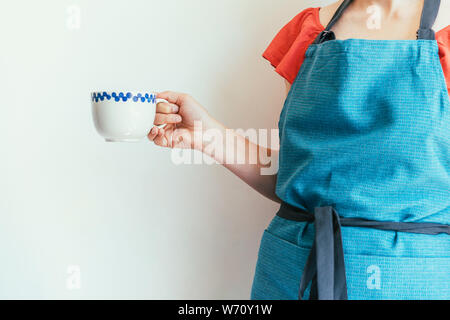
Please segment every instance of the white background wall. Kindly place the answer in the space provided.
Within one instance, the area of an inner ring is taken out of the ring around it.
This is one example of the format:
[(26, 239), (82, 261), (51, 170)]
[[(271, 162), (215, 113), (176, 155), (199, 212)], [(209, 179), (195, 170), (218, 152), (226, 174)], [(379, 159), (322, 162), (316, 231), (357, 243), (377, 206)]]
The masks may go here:
[[(232, 128), (276, 128), (285, 93), (283, 81), (260, 55), (281, 27), (307, 6), (319, 6), (331, 1), (257, 0), (39, 0), (15, 0), (2, 2), (0, 13), (0, 153), (0, 298), (48, 298), (71, 299), (85, 298), (190, 299), (249, 299), (261, 234), (276, 212), (277, 205), (262, 197), (221, 166), (173, 165), (170, 150), (160, 149), (147, 142), (135, 144), (106, 144), (96, 133), (91, 119), (89, 93), (94, 89), (117, 88), (184, 91), (191, 94), (205, 105), (211, 114)], [(81, 267), (81, 290), (66, 289), (67, 269), (71, 264)], [(80, 29), (68, 29), (69, 5), (81, 8)]]

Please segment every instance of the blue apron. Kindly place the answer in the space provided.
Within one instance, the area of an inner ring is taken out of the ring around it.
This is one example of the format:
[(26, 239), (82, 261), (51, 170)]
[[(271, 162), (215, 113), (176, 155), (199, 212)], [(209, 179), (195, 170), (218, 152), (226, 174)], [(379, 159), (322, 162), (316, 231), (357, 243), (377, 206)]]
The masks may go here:
[(353, 0), (346, 0), (341, 5), (327, 27), (307, 50), (303, 64), (291, 88), (280, 116), (280, 167), (277, 179), (276, 192), (283, 204), (262, 236), (251, 294), (254, 300), (304, 299), (450, 299), (450, 99), (439, 57), (438, 46), (432, 28), (439, 10), (440, 0), (425, 0), (420, 28), (417, 33), (417, 40), (371, 40), (359, 39), (337, 40), (331, 29)]

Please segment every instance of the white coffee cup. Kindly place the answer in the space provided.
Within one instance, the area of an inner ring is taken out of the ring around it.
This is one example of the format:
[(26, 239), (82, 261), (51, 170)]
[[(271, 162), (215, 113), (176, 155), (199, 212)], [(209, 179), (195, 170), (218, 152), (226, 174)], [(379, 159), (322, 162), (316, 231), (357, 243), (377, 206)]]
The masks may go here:
[(157, 99), (155, 93), (146, 92), (102, 91), (91, 92), (92, 110), (92, 115), (97, 132), (108, 142), (136, 142), (144, 140), (152, 128), (156, 112), (156, 105), (161, 102), (168, 102), (163, 99)]

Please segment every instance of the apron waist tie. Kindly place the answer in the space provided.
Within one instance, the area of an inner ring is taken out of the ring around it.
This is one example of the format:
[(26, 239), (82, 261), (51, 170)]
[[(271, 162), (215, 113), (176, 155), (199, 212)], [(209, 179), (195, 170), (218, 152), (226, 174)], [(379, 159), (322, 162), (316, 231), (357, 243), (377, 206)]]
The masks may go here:
[(333, 206), (316, 207), (314, 215), (283, 202), (277, 214), (280, 218), (301, 222), (315, 222), (315, 239), (309, 256), (306, 262), (300, 284), (299, 293), (299, 300), (302, 300), (306, 289), (311, 281), (310, 299), (329, 300), (348, 300), (343, 246), (341, 230), (341, 226), (365, 227), (384, 230), (434, 235), (442, 233), (450, 234), (450, 225), (430, 223), (386, 222), (354, 218), (340, 218)]

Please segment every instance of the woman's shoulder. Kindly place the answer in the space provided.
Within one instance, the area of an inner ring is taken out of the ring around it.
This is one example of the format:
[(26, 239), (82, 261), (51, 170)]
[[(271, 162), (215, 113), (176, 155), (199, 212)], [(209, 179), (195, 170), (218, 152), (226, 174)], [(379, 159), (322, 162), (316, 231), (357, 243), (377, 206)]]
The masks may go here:
[[(333, 4), (325, 7), (309, 7), (299, 12), (286, 24), (282, 28), (273, 39), (270, 44), (264, 52), (263, 57), (269, 61), (276, 69), (276, 71), (292, 84), (303, 61), (305, 52), (309, 46), (316, 38), (324, 28), (320, 19), (320, 14), (325, 13), (331, 13), (330, 20), (333, 13)], [(341, 1), (336, 2), (340, 3)]]
[(439, 13), (435, 23), (434, 28), (437, 32), (442, 31), (446, 31), (449, 35), (450, 33), (450, 24), (449, 26), (450, 20), (450, 1), (441, 1), (441, 5)]
[(296, 14), (285, 26), (285, 28), (296, 29), (300, 32), (302, 28), (307, 27), (320, 27), (319, 13), (320, 7), (309, 7), (305, 9), (304, 9), (297, 13)]
[(311, 28), (322, 31), (324, 27), (322, 22), (328, 23), (331, 19), (334, 14), (343, 0), (339, 0), (330, 4), (326, 6), (308, 7), (296, 13), (296, 14), (286, 25), (285, 23), (284, 29), (289, 29), (292, 31), (301, 31), (302, 28)]
[(319, 14), (320, 20), (322, 25), (327, 25), (329, 21), (331, 21), (332, 18), (338, 9), (339, 7), (343, 2), (343, 0), (339, 0), (321, 8), (320, 9)]

